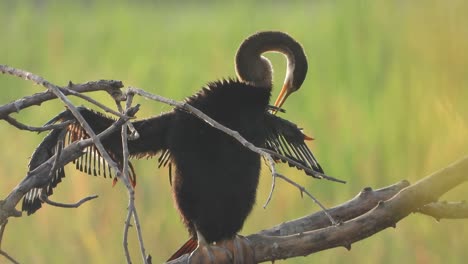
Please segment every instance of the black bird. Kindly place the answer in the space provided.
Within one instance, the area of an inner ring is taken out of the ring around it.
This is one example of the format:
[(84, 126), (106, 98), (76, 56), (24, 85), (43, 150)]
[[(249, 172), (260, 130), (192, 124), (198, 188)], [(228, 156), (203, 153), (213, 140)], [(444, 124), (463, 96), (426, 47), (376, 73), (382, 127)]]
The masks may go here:
[[(133, 122), (134, 127), (140, 134), (139, 139), (128, 142), (130, 154), (134, 157), (152, 156), (161, 153), (160, 165), (170, 164), (173, 168), (174, 176), (171, 181), (174, 199), (191, 238), (171, 259), (194, 250), (198, 243), (202, 246), (211, 245), (214, 241), (218, 245), (235, 238), (251, 210), (255, 200), (261, 164), (260, 156), (246, 148), (234, 139), (181, 109), (176, 108), (171, 111), (155, 117)], [(283, 53), (287, 59), (287, 69), (285, 81), (279, 96), (275, 103), (275, 107), (281, 107), (287, 97), (301, 87), (307, 72), (307, 60), (302, 46), (287, 34), (281, 32), (267, 31), (257, 33), (245, 39), (239, 48), (235, 60), (237, 78), (212, 82), (192, 96), (186, 99), (187, 103), (195, 107), (225, 126), (238, 132), (254, 145), (272, 150), (316, 172), (308, 175), (319, 177), (324, 172), (304, 142), (307, 138), (296, 125), (275, 115), (276, 110), (269, 105), (272, 88), (272, 69), (270, 61), (261, 55), (269, 51)], [(54, 155), (59, 140), (64, 140), (68, 143), (89, 137), (75, 121), (66, 128), (53, 130), (35, 151), (29, 165), (32, 170)], [(23, 203), (23, 210), (31, 214), (41, 207), (41, 195), (51, 195), (52, 191), (65, 175), (61, 167), (46, 185), (37, 187), (26, 194)], [(77, 168), (90, 174), (111, 174), (94, 146), (87, 148), (85, 155), (75, 161)], [(97, 134), (113, 124), (114, 120), (91, 110), (80, 107), (80, 112)], [(117, 163), (121, 164), (122, 152), (120, 133), (116, 132), (103, 140), (103, 145)], [(75, 120), (68, 110), (60, 114), (49, 123), (67, 120)], [(135, 173), (132, 168), (132, 180)], [(238, 261), (250, 262), (246, 259)]]

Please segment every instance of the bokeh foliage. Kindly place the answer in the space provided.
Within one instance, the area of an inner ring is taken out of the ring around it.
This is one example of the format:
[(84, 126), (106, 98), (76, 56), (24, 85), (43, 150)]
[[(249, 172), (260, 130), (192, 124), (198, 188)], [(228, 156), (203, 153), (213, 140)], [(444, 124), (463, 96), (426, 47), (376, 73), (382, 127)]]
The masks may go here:
[[(287, 31), (304, 45), (310, 64), (309, 74), (302, 89), (288, 99), (286, 117), (304, 127), (305, 131), (317, 139), (311, 146), (328, 174), (347, 180), (346, 185), (313, 180), (283, 165), (281, 171), (303, 184), (326, 205), (333, 206), (350, 198), (366, 186), (382, 187), (403, 179), (413, 182), (466, 154), (468, 147), (468, 7), (467, 1), (279, 1), (183, 2), (165, 3), (161, 1), (84, 1), (0, 1), (0, 63), (32, 71), (57, 84), (75, 83), (99, 79), (119, 79), (129, 86), (137, 86), (150, 92), (180, 100), (196, 91), (208, 81), (234, 75), (233, 60), (236, 49), (243, 38), (258, 30), (272, 29)], [(111, 188), (111, 181), (82, 175), (69, 168), (69, 175), (51, 198), (60, 201), (74, 201), (90, 194), (99, 194), (100, 198), (74, 210), (44, 207), (36, 215), (11, 220), (1, 247), (24, 263), (124, 263), (121, 241), (127, 198), (122, 185)], [(401, 222), (396, 229), (387, 230), (353, 246), (353, 250), (334, 249), (303, 258), (290, 259), (287, 263), (461, 263), (468, 258), (468, 221), (444, 221), (438, 223), (428, 217), (413, 215)], [(173, 206), (166, 170), (156, 170), (155, 160), (136, 161), (138, 175), (137, 202), (148, 252), (152, 254), (156, 263), (164, 260), (186, 240), (186, 233)], [(243, 233), (250, 233), (319, 210), (310, 200), (302, 199), (293, 187), (279, 183), (271, 203), (266, 210), (261, 207), (268, 194), (270, 178), (266, 168), (262, 174), (257, 205), (245, 225)], [(3, 197), (26, 175), (28, 158), (43, 136), (27, 132), (19, 132), (2, 122), (0, 142), (0, 192)], [(0, 105), (44, 89), (13, 77), (0, 76)], [(49, 102), (14, 116), (30, 125), (40, 125), (64, 108), (59, 102)], [(168, 106), (140, 99), (142, 107), (138, 117), (145, 117), (169, 110)], [(282, 82), (285, 64), (281, 56), (272, 53), (277, 88)], [(467, 199), (465, 184), (444, 198), (458, 200)], [(130, 243), (135, 261), (139, 261), (136, 239), (132, 236)], [(95, 97), (111, 105), (105, 94), (95, 93)]]

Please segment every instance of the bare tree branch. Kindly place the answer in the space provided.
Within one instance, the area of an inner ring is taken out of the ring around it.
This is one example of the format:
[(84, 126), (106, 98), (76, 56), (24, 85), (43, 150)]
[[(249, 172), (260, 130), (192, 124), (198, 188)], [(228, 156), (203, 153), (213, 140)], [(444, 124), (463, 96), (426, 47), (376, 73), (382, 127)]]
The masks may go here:
[(277, 173), (273, 176), (280, 178), (294, 186), (299, 189), (302, 197), (304, 193), (314, 201), (322, 210), (322, 211), (328, 219), (330, 223), (330, 224), (335, 225), (339, 224), (338, 223), (329, 213), (327, 208), (319, 202), (319, 200), (314, 197), (311, 193), (307, 191), (307, 189), (300, 185), (283, 175), (278, 173)]
[[(134, 189), (129, 185), (124, 185), (127, 187), (127, 191), (129, 196), (128, 202), (128, 206), (127, 210), (128, 210), (127, 216), (125, 221), (123, 239), (123, 243), (124, 251), (127, 263), (131, 263), (131, 259), (130, 254), (128, 247), (128, 231), (131, 224), (130, 223), (134, 210), (134, 199), (135, 201), (134, 193)], [(127, 140), (127, 126), (123, 125), (121, 129), (122, 140), (123, 158), (123, 163), (122, 174), (123, 178), (128, 179), (129, 175), (129, 154)]]
[[(14, 209), (21, 199), (28, 191), (37, 186), (41, 186), (49, 181), (51, 174), (50, 173), (54, 166), (61, 167), (83, 155), (83, 150), (96, 142), (91, 138), (88, 139), (82, 140), (71, 144), (62, 150), (60, 157), (57, 159), (56, 155), (52, 156), (49, 160), (45, 162), (29, 173), (12, 191), (4, 200), (0, 200), (0, 225), (3, 226), (6, 224), (8, 218), (12, 216), (15, 217), (21, 217), (21, 212)], [(95, 140), (100, 140), (122, 126), (127, 120), (125, 119), (119, 119), (108, 128), (95, 137)], [(127, 111), (127, 115), (133, 116), (138, 109), (138, 107), (132, 108)], [(1, 255), (3, 255), (10, 259), (10, 258), (6, 253)]]
[[(96, 91), (105, 91), (112, 95), (115, 98), (123, 95), (120, 89), (124, 87), (122, 81), (108, 80), (101, 80), (99, 81), (89, 82), (82, 84), (72, 84), (71, 81), (67, 87), (69, 90), (64, 90), (62, 91), (64, 95), (68, 95), (70, 89), (78, 93), (82, 93)], [(39, 105), (49, 100), (57, 98), (52, 92), (48, 91), (45, 92), (37, 93), (31, 96), (27, 96), (4, 105), (0, 106), (0, 119), (3, 119), (10, 114), (18, 112), (23, 109), (35, 105)], [(0, 65), (0, 73), (7, 74), (33, 81), (35, 83), (46, 87), (51, 84), (41, 77), (26, 71), (10, 67), (6, 65)]]
[[(328, 209), (328, 211), (333, 218), (340, 222), (344, 222), (355, 218), (367, 212), (376, 206), (378, 202), (388, 200), (400, 191), (410, 185), (408, 181), (403, 181), (375, 191), (368, 187), (364, 188), (356, 197), (338, 206)], [(330, 221), (323, 211), (319, 211), (310, 215), (302, 217), (298, 219), (286, 222), (258, 233), (262, 235), (273, 236), (285, 236), (318, 229), (330, 226)]]
[(46, 196), (44, 195), (45, 196), (41, 196), (40, 199), (47, 204), (52, 206), (64, 208), (77, 208), (83, 204), (84, 203), (91, 200), (98, 198), (98, 195), (93, 195), (82, 198), (82, 199), (75, 203), (69, 204), (56, 202), (51, 200)]
[(415, 212), (423, 214), (434, 217), (438, 221), (441, 219), (464, 219), (468, 218), (468, 204), (464, 201), (460, 202), (436, 202), (427, 204), (420, 208)]
[[(67, 87), (68, 88), (62, 88), (65, 92), (80, 98), (89, 102), (99, 107), (105, 111), (114, 115), (121, 118), (126, 118), (123, 113), (114, 110), (97, 101), (90, 97), (72, 90)], [(110, 95), (115, 99), (120, 100), (124, 100), (126, 96), (120, 93), (115, 93)]]
[(257, 234), (246, 237), (254, 244), (256, 261), (261, 262), (287, 258), (298, 256), (304, 256), (318, 251), (341, 246), (350, 249), (352, 243), (366, 238), (389, 227), (395, 227), (396, 223), (421, 207), (435, 201), (442, 195), (456, 186), (468, 180), (468, 155), (462, 159), (406, 188), (405, 188), (389, 200), (379, 202), (377, 206), (369, 212), (365, 213), (360, 216), (336, 226), (332, 226), (319, 229), (286, 236), (268, 236)]
[(11, 125), (21, 130), (24, 130), (36, 132), (41, 132), (56, 129), (65, 127), (71, 123), (71, 121), (67, 121), (62, 123), (57, 124), (53, 124), (40, 127), (35, 127), (26, 125), (9, 116), (7, 116), (3, 119), (6, 121)]
[[(336, 247), (344, 247), (350, 250), (352, 243), (362, 240), (389, 227), (395, 227), (397, 222), (414, 212), (419, 211), (421, 207), (428, 204), (432, 206), (433, 202), (446, 192), (468, 180), (468, 156), (427, 177), (412, 185), (405, 181), (393, 185), (376, 191), (366, 188), (353, 199), (339, 206), (328, 210), (330, 214), (343, 222), (338, 225), (331, 226), (323, 212), (315, 213), (297, 220), (291, 221), (261, 232), (247, 236), (253, 246), (257, 263), (308, 255), (320, 251)], [(167, 263), (173, 264), (186, 262), (188, 255), (184, 255), (180, 258)]]
[(12, 263), (16, 264), (20, 264), (16, 260), (3, 250), (1, 246), (2, 244), (4, 232), (6, 228), (8, 221), (6, 221), (1, 225), (0, 230), (0, 255), (2, 255), (6, 258)]
[[(140, 223), (137, 211), (135, 207), (135, 193), (133, 187), (129, 184), (125, 184), (129, 197), (128, 208), (128, 212), (125, 223), (124, 230), (124, 235), (123, 244), (127, 263), (131, 263), (130, 254), (128, 248), (128, 231), (130, 226), (130, 222), (132, 217), (133, 216), (139, 242), (143, 263), (148, 264), (148, 262), (143, 239)], [(122, 146), (123, 156), (123, 166), (122, 170), (124, 179), (129, 179), (129, 158), (130, 154), (128, 148), (128, 136), (127, 129), (129, 122), (127, 122), (121, 129)], [(126, 103), (126, 109), (130, 108), (132, 103), (133, 95), (128, 95)], [(119, 102), (116, 99), (116, 102), (120, 111), (124, 112)]]
[[(56, 158), (55, 155), (46, 162), (39, 166), (28, 174), (12, 191), (4, 200), (0, 200), (0, 224), (3, 224), (7, 218), (12, 216), (17, 217), (21, 216), (21, 212), (17, 211), (15, 208), (18, 203), (24, 195), (31, 189), (48, 181), (51, 168), (52, 168)], [(73, 143), (62, 150), (62, 154), (58, 162), (58, 166), (63, 166), (74, 160), (82, 155), (85, 148), (92, 145), (95, 142), (90, 138)], [(120, 119), (97, 136), (98, 139), (103, 138), (122, 126), (126, 120), (124, 119)], [(133, 115), (138, 109), (132, 108), (127, 115)]]

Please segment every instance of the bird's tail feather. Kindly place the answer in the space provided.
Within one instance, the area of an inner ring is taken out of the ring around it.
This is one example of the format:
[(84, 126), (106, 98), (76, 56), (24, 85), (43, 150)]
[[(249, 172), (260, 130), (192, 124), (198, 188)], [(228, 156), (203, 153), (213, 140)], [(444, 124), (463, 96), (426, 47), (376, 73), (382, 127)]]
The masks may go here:
[(197, 248), (198, 244), (198, 242), (196, 238), (194, 237), (192, 237), (183, 245), (166, 261), (168, 262), (174, 260), (180, 257), (185, 254), (188, 254), (192, 252)]

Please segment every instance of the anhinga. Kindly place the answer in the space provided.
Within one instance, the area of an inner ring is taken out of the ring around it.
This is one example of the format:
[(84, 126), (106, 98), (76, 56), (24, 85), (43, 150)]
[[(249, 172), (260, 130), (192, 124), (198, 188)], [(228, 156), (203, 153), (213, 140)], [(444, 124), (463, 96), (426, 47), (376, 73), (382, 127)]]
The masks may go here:
[[(261, 165), (260, 156), (246, 148), (234, 139), (181, 109), (176, 108), (171, 111), (155, 117), (133, 122), (134, 127), (140, 134), (139, 139), (128, 142), (129, 152), (134, 157), (152, 156), (161, 152), (160, 164), (170, 163), (173, 167), (172, 191), (177, 207), (188, 230), (191, 238), (173, 257), (193, 251), (198, 244), (205, 247), (198, 255), (210, 255), (211, 250), (207, 250), (214, 242), (218, 245), (235, 238), (251, 210), (255, 200)], [(194, 95), (186, 99), (187, 103), (198, 109), (225, 126), (240, 133), (243, 137), (258, 147), (266, 148), (281, 154), (319, 173), (324, 172), (304, 142), (307, 138), (296, 125), (275, 115), (269, 103), (272, 86), (272, 69), (270, 61), (261, 55), (266, 52), (281, 52), (287, 57), (287, 68), (285, 81), (279, 96), (275, 103), (275, 107), (281, 107), (288, 95), (300, 88), (306, 76), (307, 70), (307, 60), (302, 46), (287, 34), (281, 32), (268, 31), (257, 33), (245, 39), (239, 48), (235, 60), (237, 78), (212, 82)], [(54, 155), (59, 140), (67, 139), (68, 143), (88, 137), (78, 123), (74, 122), (65, 128), (52, 131), (35, 151), (29, 165), (31, 170)], [(23, 210), (31, 214), (41, 207), (40, 194), (50, 195), (53, 189), (64, 176), (63, 169), (59, 169), (49, 183), (31, 190), (23, 199)], [(95, 147), (89, 147), (86, 153), (76, 161), (77, 168), (93, 175), (109, 172)], [(97, 134), (112, 124), (115, 120), (85, 108), (80, 108), (80, 112)], [(121, 163), (122, 153), (120, 133), (116, 132), (106, 138), (102, 142), (106, 149), (116, 161)], [(64, 111), (50, 122), (75, 120), (69, 111)], [(242, 259), (236, 261), (245, 263), (252, 260)]]

